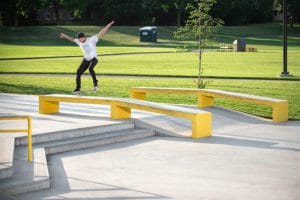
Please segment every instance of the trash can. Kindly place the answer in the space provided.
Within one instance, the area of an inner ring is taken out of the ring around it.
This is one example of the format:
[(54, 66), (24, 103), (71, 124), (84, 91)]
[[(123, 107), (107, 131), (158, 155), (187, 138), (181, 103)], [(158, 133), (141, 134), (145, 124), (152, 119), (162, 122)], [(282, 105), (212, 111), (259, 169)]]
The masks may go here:
[(233, 51), (238, 52), (245, 52), (246, 50), (246, 40), (244, 39), (236, 39), (238, 40), (234, 40), (233, 45)]
[(157, 42), (157, 27), (153, 26), (145, 26), (147, 27), (143, 27), (139, 29), (140, 35), (140, 42)]

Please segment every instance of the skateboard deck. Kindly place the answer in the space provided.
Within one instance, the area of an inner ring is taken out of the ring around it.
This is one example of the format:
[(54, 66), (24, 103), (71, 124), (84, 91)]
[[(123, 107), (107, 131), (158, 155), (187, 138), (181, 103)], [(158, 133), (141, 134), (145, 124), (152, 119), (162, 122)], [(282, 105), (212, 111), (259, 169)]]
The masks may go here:
[(76, 92), (72, 92), (72, 94), (74, 94), (78, 96), (84, 96), (82, 95), (86, 92), (97, 92), (98, 90), (98, 88), (94, 88), (94, 89), (87, 90), (83, 90)]

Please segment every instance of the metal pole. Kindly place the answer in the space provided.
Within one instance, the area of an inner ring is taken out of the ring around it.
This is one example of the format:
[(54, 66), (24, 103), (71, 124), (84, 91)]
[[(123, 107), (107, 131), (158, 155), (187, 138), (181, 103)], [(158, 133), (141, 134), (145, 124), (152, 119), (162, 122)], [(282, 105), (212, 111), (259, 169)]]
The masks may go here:
[(32, 120), (31, 116), (28, 116), (27, 121), (28, 119), (28, 137), (27, 135), (28, 139), (28, 161), (31, 162), (32, 160)]
[(289, 72), (287, 70), (287, 3), (286, 1), (288, 0), (283, 0), (283, 71), (280, 76), (289, 76)]
[(199, 39), (198, 43), (199, 49), (198, 66), (198, 87), (199, 89), (202, 85), (201, 76), (202, 76), (201, 71), (202, 70), (201, 67), (202, 52), (200, 51), (202, 51), (201, 46), (201, 23), (200, 19), (201, 21), (200, 10), (200, 6), (198, 5), (199, 6), (198, 11), (199, 16), (198, 21), (199, 25), (198, 23), (198, 30), (199, 36), (198, 40)]

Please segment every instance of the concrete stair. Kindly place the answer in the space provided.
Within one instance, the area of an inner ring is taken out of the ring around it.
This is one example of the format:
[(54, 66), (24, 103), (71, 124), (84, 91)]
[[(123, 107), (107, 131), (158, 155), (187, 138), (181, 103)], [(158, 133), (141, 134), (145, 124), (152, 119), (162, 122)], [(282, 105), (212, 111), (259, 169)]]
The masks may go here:
[(6, 138), (3, 134), (2, 136), (1, 134), (0, 139), (0, 179), (11, 177), (13, 173), (13, 169), (12, 164), (13, 166), (14, 145), (14, 137), (10, 136), (12, 135), (7, 135)]
[(25, 146), (15, 147), (14, 161), (13, 164), (13, 175), (8, 178), (0, 180), (0, 190), (12, 195), (14, 194), (18, 194), (40, 190), (45, 189), (50, 187), (50, 182), (47, 164), (46, 156), (44, 148), (33, 148), (33, 161), (28, 163), (27, 158), (27, 147)]
[(126, 122), (108, 125), (79, 129), (55, 132), (36, 135), (33, 136), (33, 162), (27, 162), (27, 137), (17, 137), (8, 144), (8, 142), (5, 148), (9, 153), (4, 156), (0, 157), (4, 159), (2, 163), (10, 163), (5, 167), (0, 168), (1, 179), (0, 180), (0, 194), (6, 194), (13, 195), (37, 191), (50, 188), (50, 179), (46, 156), (52, 154), (89, 148), (104, 145), (133, 140), (141, 138), (150, 137), (155, 135), (154, 131), (141, 128), (136, 128), (133, 122), (132, 121)]

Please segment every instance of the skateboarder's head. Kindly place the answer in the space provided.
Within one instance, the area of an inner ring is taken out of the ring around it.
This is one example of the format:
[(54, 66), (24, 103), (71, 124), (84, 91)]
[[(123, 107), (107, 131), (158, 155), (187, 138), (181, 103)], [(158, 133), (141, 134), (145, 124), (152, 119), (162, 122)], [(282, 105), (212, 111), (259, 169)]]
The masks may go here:
[(83, 43), (85, 42), (87, 38), (84, 33), (80, 32), (82, 33), (78, 33), (77, 36), (78, 40)]

